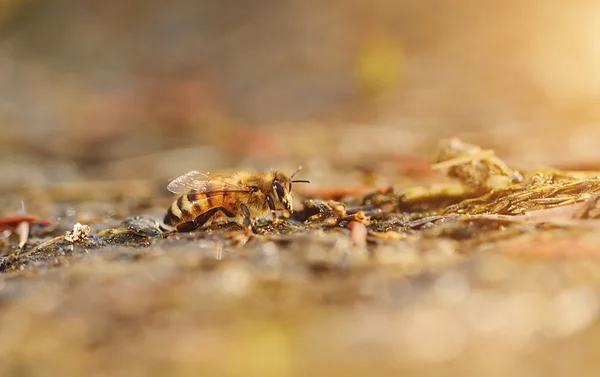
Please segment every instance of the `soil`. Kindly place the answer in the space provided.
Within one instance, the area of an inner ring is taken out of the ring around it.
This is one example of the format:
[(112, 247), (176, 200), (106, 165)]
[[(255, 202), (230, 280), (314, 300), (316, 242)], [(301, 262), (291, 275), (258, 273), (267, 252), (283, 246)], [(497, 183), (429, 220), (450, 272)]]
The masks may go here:
[(360, 185), (307, 186), (294, 193), (299, 210), (274, 225), (269, 218), (257, 219), (253, 234), (233, 223), (215, 224), (190, 233), (168, 233), (160, 221), (172, 199), (161, 184), (135, 185), (130, 181), (111, 180), (99, 186), (112, 188), (88, 195), (95, 183), (83, 180), (41, 191), (25, 190), (17, 195), (25, 202), (25, 211), (7, 214), (2, 223), (0, 291), (0, 358), (0, 374), (8, 376), (77, 375), (100, 376), (251, 376), (476, 375), (503, 376), (517, 371), (522, 376), (575, 374), (588, 375), (600, 367), (593, 355), (600, 330), (597, 319), (600, 312), (600, 256), (596, 202), (600, 188), (596, 174), (553, 170), (521, 171), (510, 167), (491, 152), (455, 139), (441, 142), (432, 166), (448, 177), (429, 172), (418, 177), (396, 177), (404, 183), (380, 187), (367, 183)]

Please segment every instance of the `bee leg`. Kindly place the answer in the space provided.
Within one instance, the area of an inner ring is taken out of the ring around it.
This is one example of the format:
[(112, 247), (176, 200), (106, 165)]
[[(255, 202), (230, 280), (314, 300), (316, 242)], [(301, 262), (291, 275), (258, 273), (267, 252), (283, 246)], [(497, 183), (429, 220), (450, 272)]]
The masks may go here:
[(241, 206), (240, 207), (244, 216), (243, 225), (247, 228), (249, 232), (254, 233), (255, 233), (255, 230), (250, 217), (250, 212), (248, 208), (245, 204), (241, 204)]
[(157, 237), (161, 238), (166, 238), (171, 236), (177, 233), (179, 231), (175, 230), (170, 230), (172, 231), (166, 231), (162, 233)]
[(273, 225), (277, 225), (283, 223), (283, 222), (279, 217), (278, 219), (276, 211), (272, 211), (272, 223)]
[(189, 221), (191, 222), (186, 222), (178, 225), (176, 228), (176, 232), (182, 233), (185, 232), (191, 232), (195, 230), (200, 226), (198, 225), (196, 225), (194, 221)]
[(276, 214), (276, 210), (274, 202), (271, 196), (267, 194), (266, 198), (268, 205), (271, 211), (272, 219), (272, 224), (275, 225), (279, 223), (280, 223), (280, 221), (277, 217)]
[(235, 215), (224, 207), (214, 207), (198, 216), (192, 221), (180, 224), (176, 228), (178, 232), (189, 232), (193, 231), (197, 229), (203, 225), (209, 220), (218, 212), (220, 211), (228, 217), (235, 217)]

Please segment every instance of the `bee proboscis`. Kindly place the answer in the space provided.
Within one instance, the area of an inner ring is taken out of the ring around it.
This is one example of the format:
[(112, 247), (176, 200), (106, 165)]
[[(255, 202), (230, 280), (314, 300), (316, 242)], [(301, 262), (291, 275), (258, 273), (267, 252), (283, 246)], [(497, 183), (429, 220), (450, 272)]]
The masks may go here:
[(262, 217), (270, 212), (276, 222), (276, 210), (286, 210), (293, 213), (292, 193), (292, 183), (310, 183), (305, 180), (292, 180), (301, 167), (289, 177), (280, 171), (260, 172), (239, 172), (229, 177), (212, 177), (207, 174), (196, 171), (191, 171), (176, 178), (168, 184), (167, 189), (181, 196), (170, 206), (164, 218), (164, 223), (175, 228), (179, 232), (188, 232), (197, 229), (210, 221), (226, 218), (243, 223), (250, 230), (252, 226), (252, 218)]

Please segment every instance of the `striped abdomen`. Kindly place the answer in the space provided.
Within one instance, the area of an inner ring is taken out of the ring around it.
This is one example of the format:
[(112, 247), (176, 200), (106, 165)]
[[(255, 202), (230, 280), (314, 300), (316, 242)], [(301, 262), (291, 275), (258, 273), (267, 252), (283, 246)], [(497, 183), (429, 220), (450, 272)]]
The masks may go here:
[[(232, 193), (227, 194), (227, 190), (222, 190), (218, 192), (202, 192), (192, 191), (178, 198), (168, 209), (164, 219), (164, 224), (171, 226), (176, 226), (183, 223), (192, 221), (207, 211), (213, 208), (222, 206), (231, 211), (234, 211), (234, 201), (231, 200)], [(219, 216), (219, 213), (214, 216)]]

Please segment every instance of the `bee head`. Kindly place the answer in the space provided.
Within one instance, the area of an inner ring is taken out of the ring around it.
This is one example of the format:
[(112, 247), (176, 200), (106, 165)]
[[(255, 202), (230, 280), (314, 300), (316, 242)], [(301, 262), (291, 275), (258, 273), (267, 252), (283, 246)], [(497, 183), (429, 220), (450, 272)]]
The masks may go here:
[(281, 172), (276, 173), (272, 185), (273, 192), (278, 202), (287, 210), (291, 213), (293, 212), (293, 202), (291, 194), (292, 190), (292, 183), (296, 183), (300, 182), (305, 183), (310, 183), (306, 180), (292, 180), (293, 176), (302, 168), (300, 167), (288, 178)]
[(278, 202), (287, 210), (291, 213), (293, 209), (292, 199), (290, 190), (291, 188), (291, 182), (288, 183), (288, 187), (285, 187), (284, 183), (276, 179), (274, 179), (272, 186), (274, 195)]

